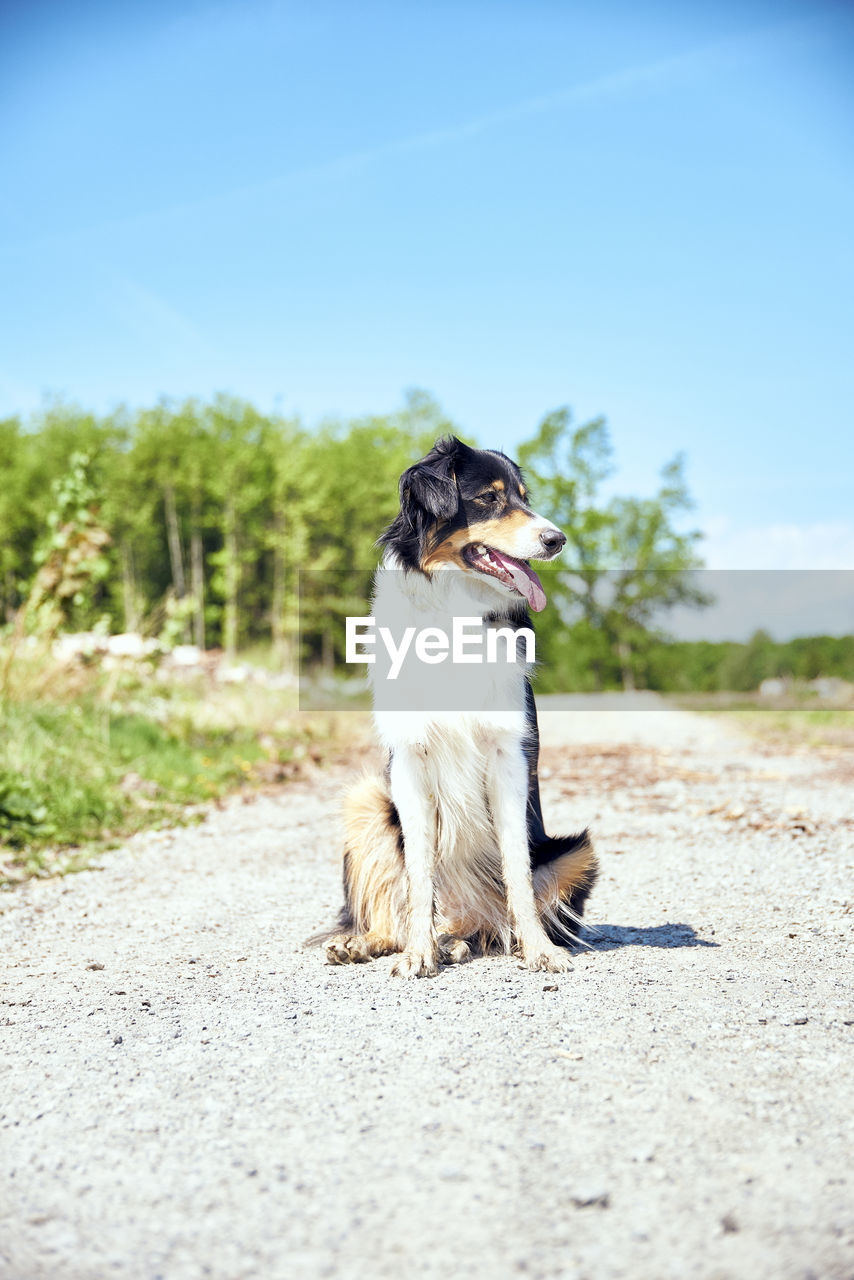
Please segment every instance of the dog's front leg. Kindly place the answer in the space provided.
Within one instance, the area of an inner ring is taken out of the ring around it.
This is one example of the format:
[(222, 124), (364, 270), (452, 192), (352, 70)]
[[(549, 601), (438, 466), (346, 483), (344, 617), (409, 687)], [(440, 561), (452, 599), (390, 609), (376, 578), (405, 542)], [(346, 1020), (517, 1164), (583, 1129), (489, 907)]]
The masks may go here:
[(567, 949), (555, 945), (548, 939), (536, 907), (532, 878), (526, 816), (528, 781), (527, 766), (521, 749), (498, 747), (495, 752), (487, 782), (490, 805), (501, 856), (503, 873), (512, 925), (525, 962), (530, 969), (560, 972), (573, 968)]
[(435, 799), (431, 796), (426, 774), (424, 750), (415, 744), (396, 748), (392, 758), (390, 776), (391, 793), (401, 824), (408, 889), (409, 918), (406, 948), (391, 970), (393, 975), (407, 977), (434, 976), (438, 971), (439, 948), (434, 918), (434, 892), (433, 877), (436, 853), (437, 831), (437, 815)]

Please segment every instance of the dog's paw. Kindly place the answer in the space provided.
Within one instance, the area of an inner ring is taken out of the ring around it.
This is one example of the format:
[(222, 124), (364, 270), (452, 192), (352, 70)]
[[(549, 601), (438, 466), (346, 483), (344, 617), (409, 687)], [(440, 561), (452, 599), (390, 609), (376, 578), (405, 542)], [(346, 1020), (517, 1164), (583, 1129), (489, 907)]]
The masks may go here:
[(571, 970), (573, 966), (570, 952), (565, 948), (546, 943), (537, 945), (524, 951), (524, 958), (526, 966), (533, 971), (542, 971), (554, 973), (566, 972)]
[(326, 956), (328, 964), (339, 965), (353, 963), (365, 963), (371, 959), (371, 955), (365, 940), (357, 935), (338, 935), (327, 944), (326, 951)]
[(443, 964), (450, 965), (468, 963), (472, 958), (472, 952), (467, 942), (462, 939), (449, 936), (440, 940), (440, 959)]
[(435, 951), (430, 952), (413, 950), (406, 950), (391, 968), (391, 975), (396, 977), (411, 978), (432, 977), (438, 973), (438, 957)]

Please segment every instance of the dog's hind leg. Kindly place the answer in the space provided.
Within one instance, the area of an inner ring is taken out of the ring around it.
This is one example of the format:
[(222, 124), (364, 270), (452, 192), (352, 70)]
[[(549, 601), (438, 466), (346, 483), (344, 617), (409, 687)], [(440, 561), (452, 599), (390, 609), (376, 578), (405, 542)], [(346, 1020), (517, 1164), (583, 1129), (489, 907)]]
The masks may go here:
[(472, 959), (472, 953), (468, 943), (462, 938), (451, 935), (444, 934), (439, 936), (439, 955), (441, 963), (447, 965), (462, 964), (466, 963)]
[(375, 957), (390, 954), (400, 949), (390, 939), (374, 932), (363, 934), (353, 934), (341, 933), (330, 939), (326, 946), (327, 961), (331, 964), (364, 963)]
[(374, 957), (402, 951), (407, 921), (407, 891), (399, 822), (386, 783), (380, 777), (364, 777), (351, 787), (344, 799), (344, 818), (347, 844), (343, 867), (344, 892), (345, 900), (334, 936), (326, 939), (327, 960), (332, 964), (363, 963)]

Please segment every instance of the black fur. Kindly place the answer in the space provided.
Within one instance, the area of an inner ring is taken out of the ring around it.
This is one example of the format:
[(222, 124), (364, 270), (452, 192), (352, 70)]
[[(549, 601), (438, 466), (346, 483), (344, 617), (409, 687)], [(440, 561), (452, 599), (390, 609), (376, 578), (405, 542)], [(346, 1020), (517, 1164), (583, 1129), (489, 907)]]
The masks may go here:
[[(400, 513), (379, 539), (379, 544), (395, 552), (405, 569), (418, 570), (430, 544), (436, 544), (456, 530), (485, 517), (477, 496), (497, 479), (503, 480), (504, 494), (499, 509), (486, 514), (499, 516), (518, 509), (529, 511), (521, 469), (502, 452), (473, 449), (452, 435), (438, 440), (424, 458), (404, 472), (400, 482)], [(588, 838), (587, 831), (564, 837), (550, 837), (545, 829), (538, 783), (539, 739), (536, 705), (530, 680), (526, 680), (526, 714), (528, 733), (525, 748), (528, 770), (527, 822), (531, 865), (533, 870), (580, 848)], [(596, 877), (574, 891), (568, 907), (580, 917)], [(516, 608), (511, 617), (495, 615), (494, 621), (503, 625), (532, 626), (527, 608), (521, 615)], [(402, 834), (397, 823), (398, 835), (402, 850)]]
[(399, 484), (400, 506), (399, 514), (378, 540), (378, 545), (394, 550), (405, 569), (418, 569), (427, 549), (428, 541), (438, 522), (445, 530), (459, 510), (459, 498), (454, 469), (455, 460), (466, 447), (453, 436), (438, 441), (426, 456), (402, 474)]
[[(453, 435), (439, 439), (425, 457), (404, 472), (399, 483), (400, 511), (378, 540), (378, 544), (394, 552), (404, 569), (418, 571), (430, 547), (436, 545), (459, 528), (463, 528), (488, 514), (498, 516), (517, 509), (530, 510), (521, 494), (522, 472), (513, 461), (500, 452), (473, 449)], [(485, 511), (477, 495), (496, 480), (502, 480), (505, 486), (503, 498), (495, 510)]]
[[(377, 542), (394, 553), (404, 570), (419, 572), (428, 550), (460, 528), (476, 525), (478, 520), (499, 518), (517, 509), (530, 513), (522, 472), (514, 462), (498, 451), (474, 450), (452, 435), (438, 440), (425, 457), (404, 472), (400, 481), (400, 511)], [(528, 771), (527, 830), (532, 872), (583, 847), (589, 838), (586, 830), (572, 836), (550, 837), (545, 830), (538, 783), (539, 737), (536, 706), (530, 679), (525, 682), (525, 711), (528, 729), (524, 747)], [(545, 922), (551, 941), (564, 945), (571, 942), (595, 879), (595, 872), (586, 883), (575, 886), (561, 923)], [(337, 931), (352, 932), (356, 925), (350, 891), (350, 854), (344, 853), (343, 877), (345, 901), (337, 920)], [(502, 625), (531, 626), (528, 610), (516, 607), (489, 619)], [(396, 832), (401, 867), (405, 868), (403, 836), (397, 809), (389, 798), (388, 823)], [(488, 489), (499, 479), (503, 484), (491, 498)], [(390, 772), (390, 756), (386, 766), (386, 778)]]
[[(556, 860), (582, 847), (589, 840), (589, 833), (587, 829), (571, 836), (549, 837), (545, 830), (539, 791), (538, 773), (539, 753), (539, 735), (536, 705), (530, 680), (526, 680), (526, 718), (529, 726), (525, 746), (529, 778), (527, 813), (529, 848), (532, 870)], [(567, 905), (570, 911), (580, 918), (596, 878), (595, 873), (582, 885), (576, 886)], [(547, 928), (552, 941), (565, 944), (566, 938), (555, 934)], [(568, 932), (574, 932), (572, 924), (568, 921)]]
[(544, 825), (539, 790), (538, 774), (539, 752), (540, 746), (536, 705), (530, 680), (526, 678), (526, 704), (525, 709), (528, 731), (524, 747), (528, 769), (528, 787), (527, 820), (529, 843), (532, 853), (532, 864), (534, 868), (542, 862), (550, 859), (543, 858), (537, 861), (533, 851), (548, 839)]

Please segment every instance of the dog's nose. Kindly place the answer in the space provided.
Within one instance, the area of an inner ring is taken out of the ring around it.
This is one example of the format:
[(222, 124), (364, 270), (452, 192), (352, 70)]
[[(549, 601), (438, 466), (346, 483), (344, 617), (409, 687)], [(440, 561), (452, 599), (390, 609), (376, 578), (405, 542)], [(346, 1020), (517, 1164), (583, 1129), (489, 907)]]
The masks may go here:
[(556, 528), (552, 528), (545, 531), (540, 534), (540, 540), (545, 550), (555, 556), (563, 547), (567, 540), (566, 535)]

